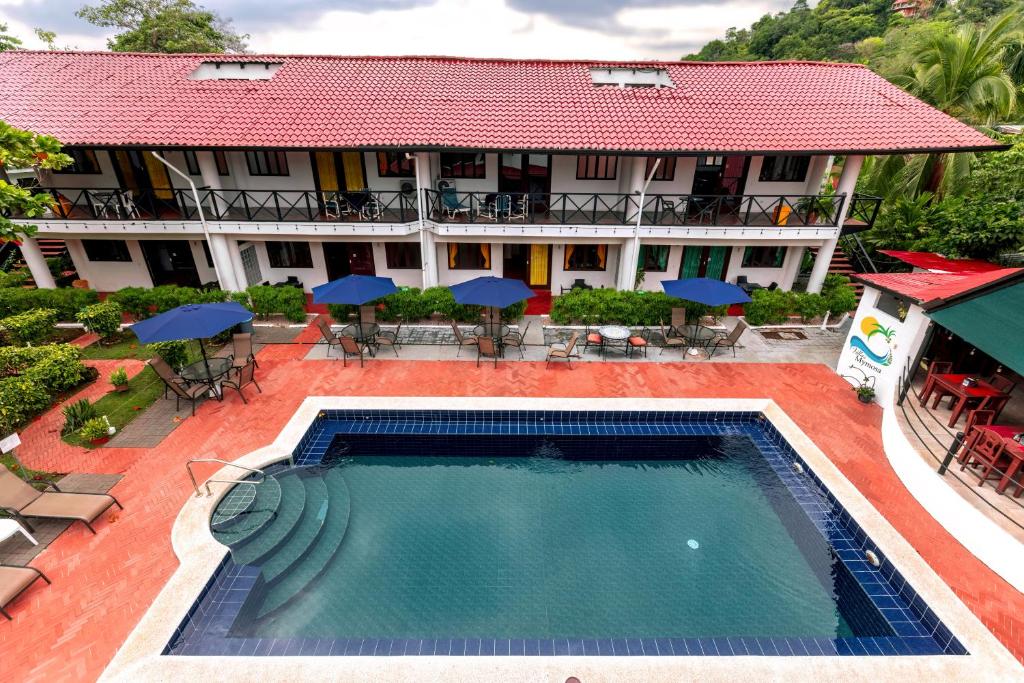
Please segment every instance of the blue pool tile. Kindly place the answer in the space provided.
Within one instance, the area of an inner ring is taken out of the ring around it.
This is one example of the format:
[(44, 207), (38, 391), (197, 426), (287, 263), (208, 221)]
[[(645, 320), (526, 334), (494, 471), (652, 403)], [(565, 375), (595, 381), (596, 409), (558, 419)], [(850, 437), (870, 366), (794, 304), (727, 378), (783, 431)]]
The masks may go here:
[(727, 638), (713, 638), (712, 640), (719, 656), (730, 656), (734, 654), (731, 646)]
[(585, 654), (583, 640), (579, 639), (569, 639), (568, 643), (569, 645), (569, 652), (570, 656), (582, 656)]
[(777, 656), (778, 652), (772, 638), (757, 638), (758, 645), (765, 656)]
[(685, 647), (689, 656), (703, 656), (716, 654), (713, 652), (705, 652), (701, 642), (695, 638), (684, 639)]
[(436, 645), (437, 641), (433, 639), (422, 639), (420, 645), (420, 649), (418, 654), (421, 656), (431, 656), (435, 654)]
[[(670, 640), (666, 638), (660, 638), (655, 640), (657, 651), (659, 656), (669, 656), (674, 654)], [(585, 646), (590, 641), (584, 641)], [(590, 655), (590, 652), (586, 653)]]
[(747, 637), (743, 637), (740, 639), (748, 655), (755, 656), (760, 656), (764, 654), (756, 638)]
[(317, 639), (310, 638), (312, 639), (304, 639), (301, 643), (298, 654), (301, 656), (311, 656), (315, 654), (318, 645), (320, 641)]
[(560, 638), (558, 639), (554, 639), (554, 654), (557, 656), (569, 656), (569, 644), (567, 639)]
[(370, 656), (374, 655), (379, 639), (373, 638), (369, 638), (363, 640), (357, 654), (361, 656)]
[(451, 639), (439, 639), (435, 641), (434, 651), (434, 655), (439, 656), (448, 656), (451, 651)]
[(480, 656), (493, 656), (496, 654), (495, 649), (495, 639), (481, 639), (480, 644)]
[(525, 653), (525, 640), (521, 639), (512, 639), (509, 643), (509, 655), (514, 656), (523, 656)]
[(773, 638), (773, 643), (777, 651), (778, 656), (791, 656), (794, 654), (790, 643), (790, 638)]
[(602, 656), (609, 656), (614, 654), (614, 652), (611, 639), (598, 639), (597, 642), (598, 654)]
[(689, 653), (684, 639), (678, 638), (671, 638), (670, 642), (672, 646), (673, 652), (676, 656), (687, 656)]
[(497, 656), (511, 656), (511, 640), (507, 639), (497, 639), (494, 641), (495, 647), (494, 654)]
[(646, 656), (653, 656), (657, 655), (657, 646), (654, 639), (648, 638), (641, 639), (641, 644), (643, 651)]
[(748, 654), (747, 650), (742, 638), (736, 637), (728, 637), (729, 646), (734, 655), (742, 656)]
[(284, 656), (287, 645), (287, 641), (283, 639), (270, 639), (269, 643), (270, 647), (269, 652), (267, 652), (267, 656)]
[(525, 656), (539, 656), (539, 641), (534, 639), (527, 639), (525, 642)]
[[(555, 652), (555, 648), (554, 641), (549, 639), (543, 639), (538, 642), (539, 655), (544, 656), (553, 656)], [(608, 647), (609, 651), (607, 653), (603, 652), (600, 654), (611, 654), (610, 649), (610, 641), (604, 641), (608, 643)]]
[(333, 642), (333, 639), (323, 638), (318, 641), (313, 653), (314, 656), (329, 656)]
[(468, 656), (478, 656), (480, 653), (481, 642), (479, 638), (471, 638), (466, 640), (465, 655)]
[(450, 652), (450, 656), (464, 656), (466, 648), (466, 643), (464, 639), (454, 639), (451, 641)]
[(626, 639), (627, 654), (633, 656), (640, 656), (644, 654), (643, 646), (640, 639)]
[(612, 639), (611, 642), (614, 656), (623, 656), (628, 655), (628, 649), (627, 644), (625, 639)]

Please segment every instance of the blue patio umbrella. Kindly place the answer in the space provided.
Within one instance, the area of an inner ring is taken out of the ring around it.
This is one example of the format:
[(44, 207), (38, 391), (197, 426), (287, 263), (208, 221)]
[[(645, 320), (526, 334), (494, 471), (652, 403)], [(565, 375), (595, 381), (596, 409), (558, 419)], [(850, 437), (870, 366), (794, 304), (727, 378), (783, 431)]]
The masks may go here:
[(144, 343), (195, 339), (199, 340), (199, 344), (208, 376), (210, 371), (203, 341), (235, 325), (252, 319), (252, 312), (235, 302), (183, 305), (134, 324), (130, 328), (140, 341)]
[(534, 297), (535, 293), (521, 280), (495, 277), (491, 276), (482, 276), (449, 287), (457, 303), (503, 308), (523, 300)]
[(689, 278), (685, 279), (662, 281), (664, 291), (670, 296), (711, 306), (746, 303), (752, 300), (740, 287), (730, 283), (709, 278)]
[[(313, 302), (320, 304), (346, 304), (358, 306), (368, 302), (398, 291), (396, 286), (391, 278), (383, 277), (359, 275), (349, 275), (344, 277), (313, 288)], [(359, 329), (362, 330), (361, 308), (357, 310)]]

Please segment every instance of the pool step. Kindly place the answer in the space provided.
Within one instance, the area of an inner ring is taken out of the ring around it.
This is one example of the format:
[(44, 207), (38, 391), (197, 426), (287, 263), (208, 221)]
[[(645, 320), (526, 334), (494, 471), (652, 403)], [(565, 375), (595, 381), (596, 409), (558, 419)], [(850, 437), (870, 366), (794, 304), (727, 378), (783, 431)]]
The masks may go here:
[(256, 488), (262, 484), (236, 484), (218, 503), (210, 522), (211, 529), (217, 530), (230, 527), (240, 515), (248, 513), (256, 502)]
[(342, 543), (347, 530), (351, 508), (349, 490), (339, 468), (331, 468), (324, 473), (323, 479), (330, 494), (330, 501), (321, 532), (301, 562), (297, 562), (286, 572), (280, 575), (275, 583), (268, 587), (258, 613), (258, 618), (266, 617), (298, 595), (320, 575), (334, 557)]
[(307, 476), (302, 478), (305, 488), (305, 506), (301, 517), (283, 544), (264, 560), (262, 567), (263, 576), (267, 583), (271, 584), (291, 567), (302, 560), (316, 540), (322, 529), (329, 509), (328, 488), (322, 476)]
[(261, 529), (258, 534), (251, 535), (243, 542), (231, 546), (232, 557), (237, 564), (259, 564), (285, 541), (302, 516), (305, 505), (305, 486), (299, 470), (285, 471), (276, 477), (281, 489), (281, 500), (284, 504), (280, 506), (272, 520)]
[[(230, 547), (243, 543), (251, 537), (257, 534), (274, 519), (279, 507), (282, 495), (281, 486), (276, 477), (268, 475), (262, 483), (252, 486), (247, 484), (237, 485), (232, 491), (242, 488), (252, 489), (255, 494), (253, 501), (245, 512), (235, 515), (229, 520), (224, 520), (215, 528), (211, 529), (213, 536), (221, 543)], [(216, 518), (223, 499), (215, 511), (214, 518)]]

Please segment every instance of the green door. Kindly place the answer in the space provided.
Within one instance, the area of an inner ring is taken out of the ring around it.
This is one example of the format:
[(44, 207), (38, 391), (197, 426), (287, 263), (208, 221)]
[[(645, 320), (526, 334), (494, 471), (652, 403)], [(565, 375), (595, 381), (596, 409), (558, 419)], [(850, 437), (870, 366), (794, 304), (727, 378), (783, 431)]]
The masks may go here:
[(684, 248), (683, 258), (682, 258), (679, 277), (683, 279), (698, 277), (700, 266), (703, 247), (699, 246), (689, 246)]
[(724, 278), (724, 267), (727, 247), (719, 246), (709, 247), (708, 261), (705, 270), (704, 277), (720, 280)]

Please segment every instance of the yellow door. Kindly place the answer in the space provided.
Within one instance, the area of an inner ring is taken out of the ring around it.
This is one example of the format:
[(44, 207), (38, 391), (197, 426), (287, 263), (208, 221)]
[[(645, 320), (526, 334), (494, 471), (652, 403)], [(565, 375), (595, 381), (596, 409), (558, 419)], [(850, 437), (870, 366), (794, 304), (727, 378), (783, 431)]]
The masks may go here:
[(532, 244), (530, 251), (529, 284), (532, 287), (543, 287), (548, 285), (549, 267), (550, 245), (540, 244)]
[(357, 191), (367, 188), (363, 167), (361, 152), (341, 152), (346, 188), (347, 191)]
[(333, 152), (315, 152), (315, 160), (319, 181), (320, 191), (324, 193), (331, 193), (336, 192), (340, 189), (338, 184), (337, 173)]
[(167, 168), (149, 152), (143, 152), (143, 157), (150, 180), (151, 185), (157, 198), (168, 200), (173, 198), (172, 188)]

